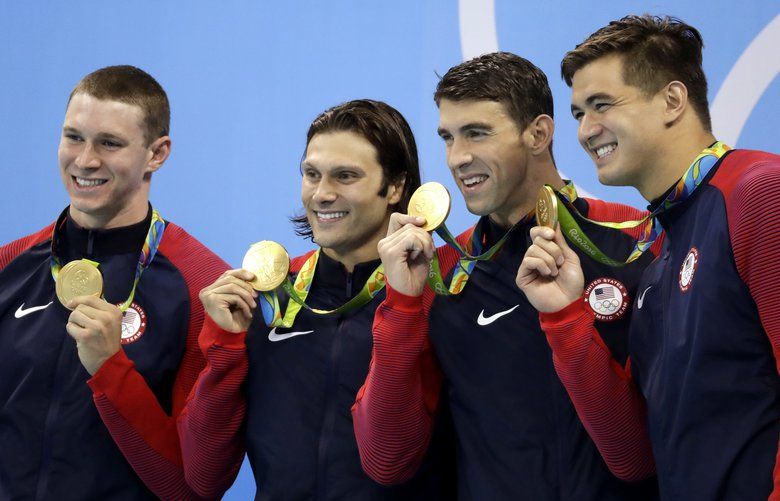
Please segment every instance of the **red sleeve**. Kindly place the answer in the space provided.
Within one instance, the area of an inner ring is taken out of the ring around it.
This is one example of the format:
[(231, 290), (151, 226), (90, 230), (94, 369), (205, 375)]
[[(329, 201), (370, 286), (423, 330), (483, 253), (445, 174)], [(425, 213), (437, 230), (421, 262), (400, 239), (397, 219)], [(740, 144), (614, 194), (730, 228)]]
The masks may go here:
[(185, 400), (206, 362), (198, 346), (198, 336), (203, 324), (204, 312), (198, 296), (201, 289), (214, 281), (228, 266), (178, 226), (169, 223), (158, 251), (170, 260), (183, 276), (187, 285), (190, 310), (184, 353), (174, 384), (172, 398), (172, 415), (167, 415), (146, 383), (122, 350), (106, 361), (88, 383), (93, 392), (93, 399), (104, 423), (128, 461), (150, 490), (163, 499), (182, 499), (197, 498), (185, 483), (179, 439), (176, 428), (176, 419), (184, 406)]
[[(780, 157), (754, 152), (736, 151), (726, 159), (732, 161), (739, 155), (743, 160), (742, 168), (723, 169), (713, 181), (725, 194), (729, 230), (736, 266), (740, 276), (747, 286), (757, 307), (761, 323), (770, 341), (776, 361), (776, 365), (780, 374), (780, 258), (777, 254), (780, 247)], [(780, 443), (774, 473), (774, 489), (770, 499), (780, 499)]]
[(583, 300), (577, 300), (559, 312), (540, 315), (541, 326), (552, 349), (554, 366), (572, 401), (582, 422), (595, 443), (609, 468), (618, 478), (629, 481), (641, 480), (654, 474), (655, 466), (647, 426), (647, 415), (644, 401), (634, 384), (628, 371), (623, 369), (614, 359), (595, 329), (593, 314)]
[(248, 370), (248, 361), (245, 344), (246, 333), (231, 333), (224, 330), (207, 317), (200, 335), (200, 346), (206, 358), (206, 366), (199, 378), (178, 421), (178, 430), (180, 435), (185, 474), (188, 484), (202, 496), (209, 498), (220, 498), (233, 482), (240, 468), (245, 450), (245, 441), (242, 426), (246, 410), (246, 401), (242, 389)]
[[(200, 350), (206, 359), (206, 366), (200, 375), (179, 418), (178, 427), (182, 450), (185, 474), (188, 483), (199, 495), (210, 498), (220, 498), (232, 484), (239, 471), (245, 451), (245, 438), (242, 426), (246, 412), (246, 399), (242, 389), (248, 373), (248, 358), (245, 345), (246, 333), (231, 333), (221, 328), (207, 316), (199, 337)], [(291, 272), (296, 273), (312, 252), (296, 257), (291, 262)]]
[[(374, 321), (372, 358), (365, 384), (359, 391), (352, 409), (354, 429), (364, 471), (377, 482), (385, 485), (401, 483), (412, 477), (420, 466), (431, 438), (434, 416), (438, 403), (443, 377), (428, 337), (428, 314), (435, 294), (426, 286), (422, 297), (412, 297), (404, 295), (387, 286), (385, 301), (377, 308)], [(454, 249), (444, 246), (437, 251), (444, 276), (458, 260)]]

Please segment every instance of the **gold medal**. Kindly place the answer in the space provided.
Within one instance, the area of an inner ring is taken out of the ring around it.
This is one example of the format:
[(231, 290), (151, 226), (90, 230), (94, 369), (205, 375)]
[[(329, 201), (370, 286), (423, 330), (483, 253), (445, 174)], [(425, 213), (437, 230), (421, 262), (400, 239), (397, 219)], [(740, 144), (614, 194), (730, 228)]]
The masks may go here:
[(538, 193), (536, 207), (536, 217), (537, 221), (540, 226), (546, 226), (555, 229), (558, 223), (558, 199), (553, 189), (548, 186), (543, 186)]
[(102, 294), (103, 290), (103, 280), (100, 272), (95, 265), (84, 259), (72, 261), (65, 265), (59, 272), (55, 288), (56, 294), (60, 302), (67, 308), (69, 302), (77, 297), (84, 296), (94, 296), (99, 298)]
[(442, 184), (435, 182), (429, 182), (420, 186), (412, 195), (409, 201), (408, 208), (408, 215), (415, 216), (423, 216), (426, 220), (426, 224), (422, 227), (427, 231), (432, 231), (442, 225), (449, 215), (451, 203), (450, 195), (447, 189)]
[(270, 291), (275, 289), (284, 282), (288, 275), (290, 266), (290, 258), (284, 247), (277, 243), (272, 241), (260, 241), (250, 246), (244, 257), (242, 264), (242, 268), (252, 272), (256, 278), (250, 283), (255, 290), (262, 291)]

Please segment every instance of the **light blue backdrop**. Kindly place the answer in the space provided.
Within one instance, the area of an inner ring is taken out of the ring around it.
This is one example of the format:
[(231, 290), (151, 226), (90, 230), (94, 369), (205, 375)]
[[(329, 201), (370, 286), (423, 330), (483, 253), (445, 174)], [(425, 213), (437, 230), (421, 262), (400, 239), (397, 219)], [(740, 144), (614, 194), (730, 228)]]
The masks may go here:
[[(591, 2), (529, 2), (504, 0), (276, 2), (246, 1), (200, 2), (97, 2), (17, 2), (2, 0), (0, 4), (0, 150), (9, 154), (0, 167), (4, 186), (0, 198), (0, 244), (32, 232), (51, 222), (68, 201), (57, 171), (56, 150), (68, 92), (85, 73), (110, 64), (134, 64), (153, 74), (166, 89), (172, 102), (172, 156), (153, 181), (152, 200), (163, 216), (180, 224), (236, 267), (249, 243), (268, 238), (282, 242), (292, 254), (303, 252), (311, 244), (295, 237), (286, 218), (300, 210), (298, 167), (309, 122), (323, 109), (346, 100), (367, 97), (388, 101), (407, 117), (417, 137), (424, 180), (440, 180), (456, 193), (444, 162), (443, 148), (435, 132), (439, 116), (431, 97), (439, 74), (468, 57), (496, 49), (513, 51), (535, 62), (548, 74), (556, 102), (555, 156), (560, 169), (593, 195), (643, 206), (644, 202), (633, 190), (600, 187), (590, 161), (575, 141), (575, 121), (569, 116), (569, 90), (559, 78), (559, 63), (563, 54), (604, 23), (629, 13), (651, 12), (677, 15), (700, 29), (705, 39), (705, 69), (709, 78), (714, 129), (719, 138), (741, 147), (778, 151), (780, 135), (780, 84), (776, 76), (780, 68), (780, 2), (764, 0), (693, 2), (603, 0), (597, 7)], [(251, 474), (246, 467), (225, 499), (247, 499), (255, 493)], [(449, 227), (464, 230), (473, 220), (456, 194)]]

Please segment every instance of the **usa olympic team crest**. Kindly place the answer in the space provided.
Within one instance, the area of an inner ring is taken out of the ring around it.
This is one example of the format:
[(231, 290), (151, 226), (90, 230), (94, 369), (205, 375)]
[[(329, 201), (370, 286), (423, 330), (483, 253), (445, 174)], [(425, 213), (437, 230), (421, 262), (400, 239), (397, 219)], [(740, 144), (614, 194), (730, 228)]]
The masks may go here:
[(144, 334), (146, 327), (146, 314), (142, 307), (134, 301), (123, 314), (121, 330), (121, 344), (126, 345), (136, 341)]
[(629, 303), (627, 290), (624, 284), (617, 280), (612, 278), (603, 277), (595, 280), (589, 284), (585, 290), (584, 299), (593, 311), (597, 320), (604, 321), (614, 321), (619, 319), (624, 316), (628, 308)]
[(699, 253), (696, 247), (692, 247), (684, 260), (679, 273), (679, 284), (680, 290), (684, 293), (690, 289), (699, 261)]

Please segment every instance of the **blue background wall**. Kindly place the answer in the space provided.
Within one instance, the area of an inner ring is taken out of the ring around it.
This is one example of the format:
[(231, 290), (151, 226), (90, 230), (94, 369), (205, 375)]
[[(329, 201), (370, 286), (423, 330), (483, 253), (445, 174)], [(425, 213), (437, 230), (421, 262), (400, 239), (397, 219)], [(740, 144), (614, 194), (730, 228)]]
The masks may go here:
[[(591, 194), (640, 206), (645, 204), (633, 190), (600, 187), (591, 163), (576, 141), (574, 120), (569, 115), (569, 90), (559, 78), (559, 62), (564, 53), (606, 22), (630, 13), (674, 14), (699, 28), (705, 39), (705, 70), (709, 78), (714, 130), (719, 138), (741, 147), (780, 151), (780, 80), (780, 2), (758, 0), (693, 2), (604, 0), (599, 4), (548, 0), (544, 3), (501, 0), (277, 2), (224, 1), (220, 2), (17, 2), (2, 0), (0, 7), (0, 150), (8, 154), (0, 166), (3, 186), (0, 202), (0, 244), (32, 232), (51, 222), (68, 201), (59, 180), (56, 153), (67, 96), (79, 79), (91, 70), (111, 64), (134, 64), (153, 74), (167, 90), (172, 104), (172, 156), (153, 181), (152, 200), (164, 217), (176, 221), (236, 267), (249, 244), (260, 239), (277, 239), (296, 255), (311, 245), (295, 237), (286, 218), (300, 210), (298, 167), (309, 122), (325, 108), (352, 98), (368, 97), (387, 101), (406, 115), (417, 137), (424, 179), (444, 182), (455, 195), (449, 228), (460, 231), (473, 222), (451, 182), (436, 129), (439, 116), (431, 97), (439, 74), (466, 58), (497, 49), (513, 51), (535, 62), (548, 74), (556, 102), (555, 156), (560, 169)], [(246, 467), (225, 499), (247, 499), (255, 492), (250, 473)]]

